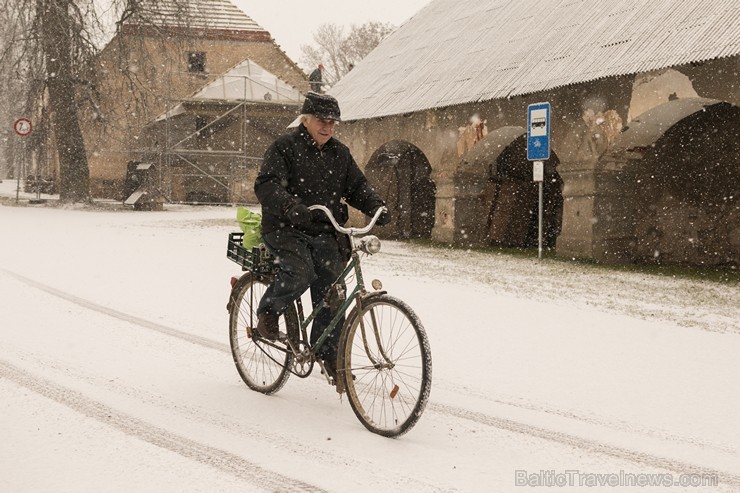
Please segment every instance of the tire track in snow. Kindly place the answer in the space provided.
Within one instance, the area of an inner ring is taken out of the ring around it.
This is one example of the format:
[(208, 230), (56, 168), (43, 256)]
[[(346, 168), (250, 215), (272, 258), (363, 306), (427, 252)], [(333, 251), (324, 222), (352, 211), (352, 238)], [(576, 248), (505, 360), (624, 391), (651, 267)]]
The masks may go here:
[(507, 398), (499, 397), (490, 393), (482, 392), (466, 386), (436, 381), (435, 386), (451, 392), (463, 390), (466, 395), (494, 404), (561, 417), (623, 432), (630, 432), (667, 441), (682, 443), (707, 449), (712, 449), (729, 454), (740, 455), (740, 448), (726, 444), (713, 442), (692, 436), (684, 436), (661, 429), (648, 427), (641, 424), (627, 421), (604, 418), (582, 413), (575, 410), (562, 409), (538, 402), (519, 397), (515, 399), (511, 397)]
[[(296, 442), (288, 435), (276, 433), (257, 427), (248, 426), (248, 422), (235, 421), (227, 416), (214, 413), (208, 409), (188, 405), (168, 399), (162, 395), (111, 381), (106, 378), (71, 367), (60, 362), (50, 360), (31, 353), (18, 353), (24, 362), (28, 362), (31, 367), (42, 367), (66, 375), (91, 386), (103, 388), (145, 404), (158, 407), (180, 415), (191, 422), (195, 421), (210, 426), (216, 426), (229, 432), (233, 436), (248, 437), (252, 439), (277, 445), (284, 450), (289, 451), (294, 449)], [(342, 463), (355, 469), (380, 470), (381, 466), (373, 457), (363, 456), (355, 458), (302, 443), (300, 454), (322, 463)], [(441, 491), (437, 486), (417, 478), (394, 473), (393, 478), (396, 478), (412, 491)], [(392, 482), (384, 484), (385, 478), (374, 477), (374, 481), (380, 490), (397, 486)], [(0, 368), (0, 378), (2, 373)]]
[[(720, 482), (740, 488), (740, 476), (678, 460), (661, 457), (600, 442), (561, 432), (550, 430), (520, 422), (429, 401), (427, 409), (443, 415), (475, 422), (480, 424), (535, 437), (616, 458), (667, 470), (681, 474), (690, 473), (716, 475)], [(229, 346), (208, 339), (190, 334), (109, 308), (59, 290), (16, 273), (0, 268), (4, 272), (25, 283), (53, 295), (92, 310), (204, 347), (230, 353)]]
[(126, 434), (137, 438), (191, 460), (213, 467), (259, 487), (271, 491), (295, 491), (318, 492), (325, 491), (317, 486), (265, 469), (233, 453), (203, 444), (152, 425), (86, 397), (80, 393), (37, 377), (0, 359), (0, 376), (86, 416), (106, 424)]
[(683, 461), (641, 452), (569, 434), (546, 429), (524, 423), (442, 404), (431, 403), (427, 406), (436, 412), (486, 425), (500, 429), (531, 436), (619, 459), (626, 460), (656, 468), (668, 470), (680, 474), (694, 474), (716, 476), (719, 482), (736, 487), (740, 487), (740, 476), (710, 468), (696, 465)]
[[(203, 347), (216, 350), (231, 355), (231, 351), (228, 345), (188, 333), (115, 310), (68, 293), (0, 267), (0, 270), (20, 281), (42, 291), (90, 310), (188, 342)], [(234, 425), (222, 419), (210, 420), (209, 423), (236, 433), (243, 433), (261, 440), (277, 441), (282, 442), (285, 447), (292, 444), (291, 440), (283, 436), (268, 435), (259, 430), (246, 429), (239, 425)], [(155, 401), (162, 396), (145, 396), (144, 392), (138, 389), (119, 386), (114, 389), (109, 381), (104, 385), (113, 391), (136, 399), (150, 401), (153, 405), (158, 405)], [(396, 477), (404, 480), (405, 484), (414, 489), (429, 491), (439, 491), (437, 487), (419, 478), (396, 474)], [(316, 448), (310, 447), (311, 455), (315, 457), (322, 457), (329, 462), (339, 460), (348, 461), (347, 457), (339, 457)], [(203, 410), (186, 408), (178, 406), (189, 419), (203, 420)], [(75, 378), (85, 381), (93, 385), (98, 385), (94, 377), (77, 374)], [(359, 460), (353, 460), (354, 465), (361, 465), (366, 466), (373, 463), (372, 458), (363, 458)], [(316, 374), (310, 378), (324, 381), (324, 377)], [(0, 360), (0, 376), (2, 376), (2, 360)], [(69, 375), (69, 368), (63, 370)], [(290, 491), (295, 491), (292, 484)]]
[(87, 300), (52, 287), (8, 270), (0, 268), (0, 270), (20, 281), (35, 288), (93, 311), (101, 313), (123, 321), (127, 322), (204, 347), (230, 353), (228, 345), (203, 337), (192, 334), (160, 324), (149, 321)]

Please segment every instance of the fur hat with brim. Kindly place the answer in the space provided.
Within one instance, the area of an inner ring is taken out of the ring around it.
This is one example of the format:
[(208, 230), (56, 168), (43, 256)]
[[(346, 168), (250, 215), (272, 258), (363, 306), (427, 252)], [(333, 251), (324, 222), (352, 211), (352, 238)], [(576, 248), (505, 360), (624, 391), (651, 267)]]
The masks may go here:
[(303, 114), (312, 115), (320, 119), (340, 121), (340, 110), (338, 102), (335, 98), (327, 94), (321, 94), (314, 92), (308, 92), (305, 98), (301, 112)]

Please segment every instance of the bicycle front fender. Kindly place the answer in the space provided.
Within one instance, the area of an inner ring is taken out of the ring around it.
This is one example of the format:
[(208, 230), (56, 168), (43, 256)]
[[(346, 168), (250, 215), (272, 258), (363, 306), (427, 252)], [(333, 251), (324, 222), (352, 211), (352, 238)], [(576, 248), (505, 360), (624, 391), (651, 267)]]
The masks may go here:
[[(338, 347), (341, 348), (345, 342), (345, 327), (350, 327), (354, 320), (358, 316), (359, 306), (365, 301), (378, 296), (387, 294), (387, 291), (381, 290), (377, 291), (368, 292), (364, 295), (360, 297), (360, 304), (355, 303), (350, 313), (346, 316), (345, 321), (340, 333), (340, 341)], [(338, 351), (338, 358), (337, 362), (339, 368), (344, 368), (344, 356), (343, 351)]]
[[(387, 294), (387, 291), (381, 290), (377, 291), (368, 292), (364, 295), (360, 297), (360, 306), (365, 301), (374, 297), (382, 295)], [(357, 315), (358, 309), (358, 305), (356, 302), (349, 314), (346, 316), (345, 325), (349, 324)]]

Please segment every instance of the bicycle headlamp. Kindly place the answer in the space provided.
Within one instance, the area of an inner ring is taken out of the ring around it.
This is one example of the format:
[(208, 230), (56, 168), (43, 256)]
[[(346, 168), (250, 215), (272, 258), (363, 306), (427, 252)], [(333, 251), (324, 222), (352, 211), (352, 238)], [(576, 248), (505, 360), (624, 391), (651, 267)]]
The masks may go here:
[(364, 236), (360, 241), (360, 249), (364, 252), (372, 255), (379, 252), (381, 248), (381, 242), (376, 236), (372, 235)]

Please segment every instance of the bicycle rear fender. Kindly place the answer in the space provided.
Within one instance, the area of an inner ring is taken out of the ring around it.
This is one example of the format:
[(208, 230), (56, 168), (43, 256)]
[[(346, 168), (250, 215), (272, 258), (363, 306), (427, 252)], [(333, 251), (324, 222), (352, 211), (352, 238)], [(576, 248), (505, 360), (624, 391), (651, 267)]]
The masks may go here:
[(227, 303), (226, 310), (230, 313), (233, 306), (236, 300), (236, 295), (242, 287), (244, 285), (250, 282), (253, 278), (262, 279), (266, 278), (266, 276), (259, 274), (255, 274), (251, 272), (246, 272), (236, 280), (233, 284), (231, 290), (229, 294), (229, 299)]

